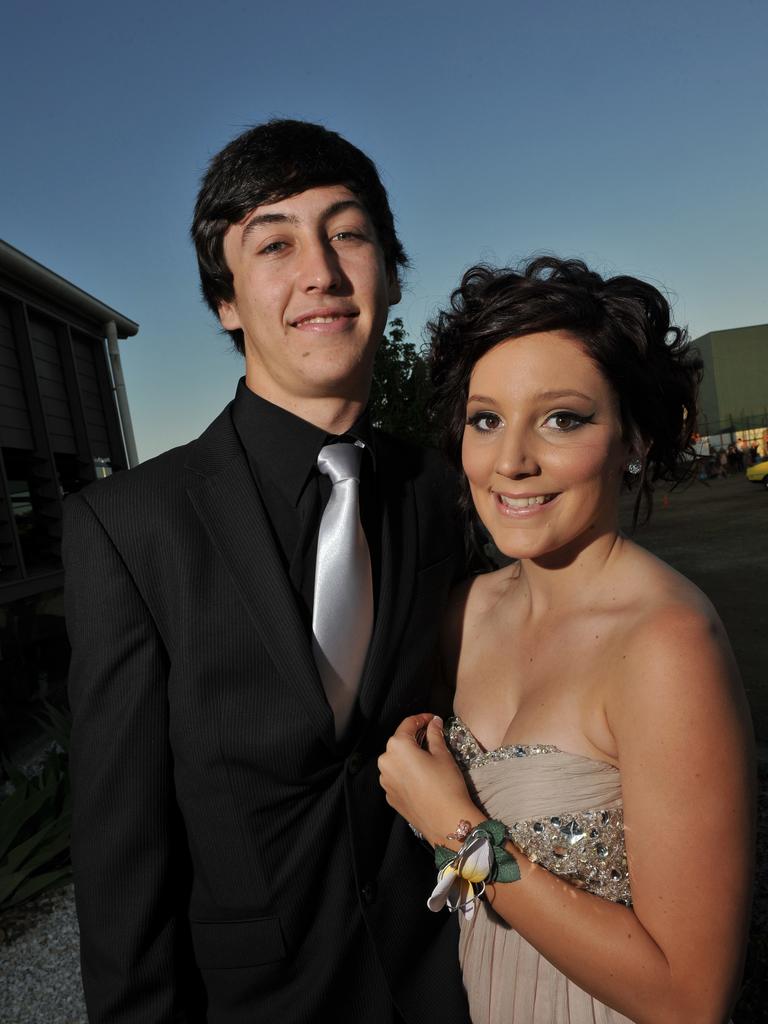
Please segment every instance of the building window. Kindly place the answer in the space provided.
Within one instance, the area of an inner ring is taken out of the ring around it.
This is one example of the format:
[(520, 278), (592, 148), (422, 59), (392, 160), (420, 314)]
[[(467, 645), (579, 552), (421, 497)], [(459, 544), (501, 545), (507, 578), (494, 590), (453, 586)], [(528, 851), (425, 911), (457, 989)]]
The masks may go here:
[(4, 447), (2, 453), (11, 513), (14, 521), (27, 575), (36, 575), (60, 569), (58, 532), (57, 527), (59, 518), (58, 495), (52, 492), (50, 474), (46, 463), (28, 451)]

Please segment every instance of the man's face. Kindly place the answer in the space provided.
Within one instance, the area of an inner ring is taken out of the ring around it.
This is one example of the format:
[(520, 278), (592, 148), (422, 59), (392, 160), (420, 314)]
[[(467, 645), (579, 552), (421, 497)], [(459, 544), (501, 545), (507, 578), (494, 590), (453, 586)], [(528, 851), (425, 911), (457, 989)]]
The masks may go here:
[(295, 409), (303, 400), (323, 398), (367, 399), (375, 352), (385, 326), (389, 305), (399, 300), (398, 284), (386, 270), (384, 256), (369, 215), (351, 191), (342, 185), (312, 188), (293, 196), (255, 208), (240, 223), (229, 226), (224, 238), (224, 257), (233, 275), (234, 299), (219, 305), (219, 317), (226, 330), (242, 329), (244, 336), (247, 384), (255, 393), (284, 408)]

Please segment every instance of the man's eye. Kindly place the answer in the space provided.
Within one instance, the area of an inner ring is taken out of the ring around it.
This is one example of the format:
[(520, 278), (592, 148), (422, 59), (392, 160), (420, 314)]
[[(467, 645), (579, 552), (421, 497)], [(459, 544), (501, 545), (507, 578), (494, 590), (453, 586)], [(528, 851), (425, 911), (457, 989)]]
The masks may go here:
[(587, 423), (591, 422), (594, 418), (594, 414), (587, 416), (580, 415), (569, 411), (557, 411), (548, 416), (545, 423), (550, 425), (556, 430), (562, 432), (567, 432), (575, 430)]
[(286, 243), (282, 241), (275, 241), (269, 243), (260, 249), (259, 252), (267, 255), (276, 253), (280, 251), (285, 247)]
[(339, 240), (343, 241), (348, 240), (362, 240), (365, 236), (360, 232), (349, 230), (337, 231), (332, 237), (332, 240)]
[(496, 413), (490, 412), (477, 412), (468, 417), (466, 423), (481, 433), (488, 433), (497, 429), (501, 424), (501, 419)]

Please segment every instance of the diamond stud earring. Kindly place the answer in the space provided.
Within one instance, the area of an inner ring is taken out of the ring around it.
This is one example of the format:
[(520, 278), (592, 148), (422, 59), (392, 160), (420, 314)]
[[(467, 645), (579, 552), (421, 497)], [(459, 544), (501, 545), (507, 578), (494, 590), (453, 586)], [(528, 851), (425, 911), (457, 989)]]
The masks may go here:
[(641, 472), (642, 466), (642, 462), (639, 458), (634, 458), (628, 463), (626, 468), (628, 472), (632, 475), (637, 475)]

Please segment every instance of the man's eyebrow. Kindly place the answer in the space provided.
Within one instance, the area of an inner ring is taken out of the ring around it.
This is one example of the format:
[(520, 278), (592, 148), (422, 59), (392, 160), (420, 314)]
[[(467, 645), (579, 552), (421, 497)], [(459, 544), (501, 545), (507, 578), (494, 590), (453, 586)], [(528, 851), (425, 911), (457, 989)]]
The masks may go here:
[[(293, 214), (287, 213), (265, 213), (263, 214), (255, 214), (244, 227), (241, 237), (241, 245), (244, 244), (252, 230), (260, 226), (279, 223), (287, 223), (295, 226), (300, 223), (300, 218)], [(324, 221), (349, 208), (355, 208), (367, 215), (365, 208), (357, 199), (343, 199), (330, 204), (320, 215), (320, 221)]]
[(342, 212), (349, 208), (355, 208), (367, 216), (367, 211), (361, 202), (355, 199), (346, 199), (333, 202), (323, 213), (321, 219), (328, 219), (340, 212)]
[(245, 243), (249, 234), (257, 227), (264, 225), (278, 223), (285, 223), (298, 224), (299, 220), (295, 215), (276, 213), (258, 214), (253, 216), (248, 222), (244, 228), (241, 237), (241, 246)]

